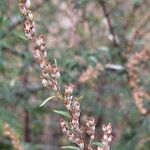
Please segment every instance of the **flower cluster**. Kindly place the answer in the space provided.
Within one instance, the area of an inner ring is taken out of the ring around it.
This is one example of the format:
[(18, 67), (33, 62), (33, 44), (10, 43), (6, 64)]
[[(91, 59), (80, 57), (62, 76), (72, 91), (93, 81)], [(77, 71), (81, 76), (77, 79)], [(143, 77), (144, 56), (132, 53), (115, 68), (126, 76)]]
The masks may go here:
[(80, 111), (81, 113), (80, 109), (80, 105), (76, 98), (75, 98), (71, 95), (73, 91), (73, 87), (75, 87), (71, 84), (67, 85), (69, 86), (66, 86), (65, 90), (64, 99), (64, 105), (65, 105), (67, 110), (71, 113), (72, 117), (71, 115), (72, 121), (72, 125), (78, 132), (79, 130), (79, 121)]
[(75, 143), (83, 150), (84, 148), (84, 142), (83, 137), (80, 137), (80, 133), (78, 136), (78, 133), (74, 131), (74, 128), (73, 130), (71, 124), (69, 127), (69, 124), (63, 119), (60, 120), (60, 125), (62, 129), (62, 131), (66, 136), (68, 139), (69, 140), (74, 143)]
[(34, 22), (32, 13), (30, 9), (30, 0), (27, 0), (22, 3), (20, 3), (20, 9), (23, 15), (25, 15), (26, 19), (25, 23), (24, 24), (24, 30), (27, 37), (33, 42), (34, 48), (32, 52), (35, 59), (40, 66), (41, 68), (41, 77), (43, 86), (51, 89), (54, 91), (58, 91), (60, 88), (58, 84), (57, 80), (60, 76), (60, 69), (56, 66), (58, 65), (52, 64), (50, 63), (47, 58), (46, 43), (46, 38), (42, 35), (36, 35), (35, 32), (35, 24)]
[(129, 74), (129, 84), (132, 89), (133, 93), (133, 97), (135, 101), (135, 103), (140, 112), (145, 115), (148, 114), (149, 110), (147, 110), (147, 107), (146, 109), (143, 103), (144, 99), (150, 100), (150, 96), (140, 85), (140, 80), (138, 72), (138, 65), (143, 62), (148, 62), (146, 61), (150, 60), (150, 51), (149, 51), (145, 49), (144, 49), (141, 51), (136, 53), (132, 56), (131, 57), (128, 61), (127, 65)]
[(69, 36), (70, 36), (69, 40), (70, 38), (69, 43), (69, 47), (71, 47), (71, 48), (79, 44), (81, 40), (78, 34), (77, 33), (77, 28), (79, 24), (81, 21), (82, 16), (83, 14), (82, 10), (78, 8), (78, 10), (75, 5), (76, 5), (74, 0), (70, 0), (70, 1), (67, 8), (66, 9), (67, 16), (69, 17), (71, 25), (69, 31)]
[[(88, 144), (84, 139), (84, 133), (86, 132), (90, 137), (91, 141), (94, 140), (95, 126), (95, 118), (92, 118), (92, 117), (86, 122), (85, 127), (80, 127), (79, 119), (81, 110), (80, 109), (80, 104), (77, 99), (78, 98), (74, 98), (73, 95), (72, 96), (74, 86), (72, 84), (68, 84), (70, 85), (66, 86), (64, 96), (64, 105), (65, 105), (67, 110), (70, 112), (71, 116), (71, 121), (68, 123), (65, 120), (61, 119), (60, 124), (63, 132), (67, 137), (70, 141), (76, 143), (81, 149), (85, 149), (86, 146), (89, 150), (90, 150), (90, 143)], [(66, 125), (68, 124), (68, 126)]]
[(11, 128), (8, 123), (5, 123), (4, 126), (4, 135), (10, 138), (13, 146), (15, 148), (13, 149), (20, 150), (24, 150), (20, 143), (20, 141), (17, 135), (16, 134)]
[(94, 117), (90, 117), (85, 124), (85, 129), (86, 133), (90, 136), (90, 141), (88, 145), (88, 149), (91, 150), (93, 150), (92, 145), (91, 146), (93, 139), (94, 141), (95, 135), (95, 126), (96, 126), (95, 122), (95, 118)]
[[(66, 107), (66, 109), (70, 112), (71, 116), (71, 121), (69, 122), (67, 122), (63, 119), (61, 119), (60, 123), (62, 130), (62, 131), (70, 141), (75, 143), (83, 150), (93, 150), (92, 143), (92, 142), (95, 138), (95, 125), (96, 127), (95, 118), (93, 117), (89, 117), (85, 123), (84, 125), (80, 126), (79, 119), (81, 110), (80, 109), (80, 104), (78, 101), (78, 99), (73, 97), (73, 94), (72, 96), (74, 86), (71, 84), (69, 84), (65, 89), (64, 100), (64, 104)], [(112, 139), (111, 133), (112, 129), (110, 123), (109, 125), (105, 127), (105, 126), (102, 128), (106, 128), (104, 132), (105, 132), (105, 137), (108, 136), (108, 142), (106, 138), (102, 140), (103, 143), (106, 148), (108, 147)], [(85, 140), (85, 136), (86, 134), (90, 136), (89, 138), (90, 138), (89, 140)], [(110, 139), (111, 137), (111, 140)]]
[(89, 136), (90, 134), (90, 139), (93, 140), (94, 140), (95, 136), (94, 137), (95, 131), (95, 126), (96, 126), (95, 122), (95, 118), (91, 117), (90, 117), (85, 124), (86, 126), (86, 132)]
[[(30, 0), (21, 0), (20, 4), (20, 8), (22, 13), (26, 18), (24, 29), (25, 33), (29, 40), (31, 40), (34, 46), (34, 48), (32, 51), (32, 53), (37, 63), (40, 65), (41, 69), (41, 77), (43, 86), (50, 89), (54, 91), (58, 99), (62, 100), (64, 105), (69, 112), (71, 116), (71, 120), (68, 122), (63, 119), (60, 120), (60, 124), (62, 131), (70, 141), (75, 143), (83, 150), (93, 150), (92, 145), (92, 141), (94, 140), (95, 136), (94, 137), (95, 131), (95, 118), (91, 117), (86, 121), (85, 125), (81, 126), (80, 125), (80, 120), (79, 122), (81, 110), (80, 108), (80, 104), (77, 98), (72, 95), (74, 90), (74, 85), (70, 84), (66, 86), (64, 92), (62, 92), (58, 83), (58, 80), (60, 76), (60, 70), (57, 66), (56, 64), (52, 64), (48, 61), (46, 49), (45, 37), (42, 35), (36, 35), (35, 31), (35, 27), (33, 19), (33, 16), (30, 9)], [(90, 136), (90, 140), (86, 140), (85, 136), (86, 134)]]
[(104, 125), (103, 124), (102, 129), (104, 133), (102, 141), (103, 146), (102, 147), (98, 147), (98, 149), (96, 150), (110, 150), (110, 143), (112, 140), (112, 128), (111, 124), (106, 125), (108, 126)]
[(97, 67), (93, 67), (89, 66), (86, 71), (82, 73), (78, 80), (80, 83), (85, 83), (90, 80), (98, 77), (98, 75), (99, 75), (104, 71), (104, 67), (99, 63), (95, 66)]

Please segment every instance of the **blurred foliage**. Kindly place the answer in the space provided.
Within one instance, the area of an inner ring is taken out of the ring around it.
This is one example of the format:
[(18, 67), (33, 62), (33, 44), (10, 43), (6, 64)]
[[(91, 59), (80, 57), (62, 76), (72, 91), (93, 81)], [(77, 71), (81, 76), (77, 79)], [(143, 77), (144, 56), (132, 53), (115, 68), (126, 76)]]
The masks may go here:
[[(97, 131), (100, 131), (101, 125), (107, 122), (111, 122), (114, 130), (114, 139), (112, 143), (112, 150), (149, 150), (150, 146), (150, 120), (149, 116), (142, 116), (138, 111), (134, 103), (128, 83), (128, 77), (126, 69), (126, 61), (123, 56), (127, 48), (127, 41), (138, 25), (150, 10), (150, 1), (144, 0), (111, 0), (107, 1), (103, 0), (77, 0), (75, 5), (76, 9), (83, 10), (84, 14), (77, 28), (76, 32), (80, 38), (80, 42), (73, 47), (68, 46), (71, 38), (69, 34), (70, 28), (66, 19), (67, 5), (67, 0), (49, 0), (37, 1), (33, 0), (32, 3), (36, 22), (39, 29), (39, 33), (44, 32), (47, 36), (47, 43), (49, 59), (53, 62), (56, 57), (58, 65), (62, 70), (61, 84), (65, 84), (70, 82), (75, 83), (76, 87), (75, 95), (84, 96), (81, 100), (82, 114), (81, 121), (84, 121), (86, 117), (94, 114), (97, 119)], [(59, 127), (59, 115), (52, 112), (57, 109), (57, 113), (65, 115), (58, 110), (64, 110), (63, 106), (56, 101), (51, 100), (42, 107), (38, 106), (48, 97), (53, 95), (49, 91), (43, 88), (40, 79), (40, 74), (39, 67), (34, 61), (31, 54), (32, 47), (24, 35), (22, 22), (23, 18), (20, 13), (16, 1), (12, 0), (1, 0), (0, 3), (0, 89), (0, 150), (9, 150), (13, 149), (10, 140), (3, 135), (3, 125), (5, 121), (20, 135), (22, 142), (26, 150), (57, 150), (64, 145), (70, 145), (63, 136)], [(123, 66), (123, 71), (108, 68), (97, 76), (97, 78), (91, 79), (84, 83), (80, 83), (78, 79), (90, 66), (95, 67), (99, 62), (103, 67), (107, 64), (115, 64), (119, 66)], [(149, 20), (142, 26), (143, 36), (136, 40), (133, 48), (133, 52), (139, 51), (144, 47), (150, 48), (150, 23)], [(150, 92), (150, 79), (149, 75), (150, 71), (150, 62), (145, 67), (141, 67), (141, 75), (143, 86), (146, 86), (146, 90)], [(104, 2), (109, 14), (108, 14), (111, 19), (112, 27), (119, 44), (115, 45), (112, 39), (112, 33), (110, 33), (106, 17), (103, 11), (100, 2)], [(101, 134), (97, 132), (97, 136), (100, 140)]]

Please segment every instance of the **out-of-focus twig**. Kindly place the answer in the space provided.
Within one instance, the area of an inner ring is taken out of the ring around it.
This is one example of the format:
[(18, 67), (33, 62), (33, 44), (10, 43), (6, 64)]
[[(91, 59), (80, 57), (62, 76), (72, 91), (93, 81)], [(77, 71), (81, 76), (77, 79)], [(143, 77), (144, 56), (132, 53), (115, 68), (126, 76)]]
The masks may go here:
[(146, 33), (147, 33), (147, 31), (143, 31), (143, 27), (147, 24), (150, 18), (150, 13), (147, 13), (143, 18), (138, 24), (138, 25), (135, 30), (130, 41), (129, 40), (128, 45), (127, 52), (131, 52), (134, 46), (136, 40), (138, 39)]
[(144, 146), (146, 142), (150, 142), (150, 137), (148, 136), (149, 137), (145, 137), (140, 140), (137, 145), (137, 150), (140, 150), (145, 147), (146, 146)]
[(3, 50), (16, 56), (23, 58), (25, 57), (24, 53), (21, 53), (15, 50), (13, 50), (9, 48), (4, 47), (2, 50)]
[(106, 6), (105, 1), (101, 0), (99, 2), (102, 8), (103, 12), (108, 24), (109, 30), (113, 38), (112, 41), (113, 39), (113, 43), (115, 47), (119, 47), (118, 43), (116, 39), (116, 37), (113, 26), (112, 25), (112, 24), (109, 13), (107, 10)]
[(10, 139), (15, 150), (24, 150), (24, 149), (21, 144), (20, 141), (19, 137), (17, 135), (13, 130), (8, 123), (5, 123), (4, 126), (4, 135), (10, 138)]

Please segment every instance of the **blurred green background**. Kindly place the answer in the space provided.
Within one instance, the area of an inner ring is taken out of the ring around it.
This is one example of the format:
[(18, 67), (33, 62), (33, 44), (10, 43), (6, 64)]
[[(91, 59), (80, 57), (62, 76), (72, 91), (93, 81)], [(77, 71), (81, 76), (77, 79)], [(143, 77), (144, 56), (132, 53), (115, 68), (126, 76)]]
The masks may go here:
[[(105, 123), (111, 122), (113, 127), (113, 135), (114, 137), (111, 148), (113, 150), (150, 150), (150, 117), (141, 115), (136, 107), (132, 96), (132, 92), (128, 84), (128, 74), (126, 68), (126, 64), (127, 60), (124, 56), (128, 47), (128, 42), (141, 22), (143, 22), (142, 27), (138, 30), (143, 33), (134, 42), (131, 55), (145, 47), (150, 50), (150, 17), (146, 20), (142, 19), (149, 15), (150, 9), (150, 0), (83, 0), (76, 0), (74, 7), (66, 0), (33, 0), (32, 3), (35, 20), (38, 28), (38, 32), (46, 34), (47, 38), (48, 56), (52, 62), (56, 57), (58, 65), (61, 67), (61, 77), (60, 82), (63, 84), (70, 83), (75, 83), (76, 86), (75, 95), (84, 97), (81, 102), (82, 112), (81, 121), (84, 121), (87, 116), (95, 116), (97, 121), (96, 136), (99, 140), (101, 137), (101, 125)], [(33, 59), (31, 52), (32, 46), (24, 35), (23, 28), (23, 17), (20, 13), (17, 1), (13, 0), (1, 0), (0, 3), (0, 150), (13, 150), (11, 142), (3, 133), (3, 125), (5, 121), (12, 127), (20, 138), (25, 150), (59, 150), (61, 146), (69, 145), (69, 141), (62, 135), (59, 125), (59, 115), (54, 113), (52, 109), (64, 109), (62, 105), (55, 101), (48, 102), (44, 107), (40, 108), (39, 105), (48, 97), (53, 94), (42, 86), (40, 78), (40, 69)], [(148, 91), (150, 91), (150, 61), (138, 67), (141, 75), (142, 86)], [(148, 108), (150, 108), (150, 104), (146, 104)]]

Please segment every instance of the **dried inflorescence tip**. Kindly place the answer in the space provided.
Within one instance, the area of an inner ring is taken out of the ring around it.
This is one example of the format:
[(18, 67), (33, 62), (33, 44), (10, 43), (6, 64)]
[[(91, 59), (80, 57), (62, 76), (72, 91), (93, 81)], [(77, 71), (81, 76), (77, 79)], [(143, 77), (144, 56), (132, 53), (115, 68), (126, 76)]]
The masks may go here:
[(148, 62), (146, 61), (150, 60), (150, 51), (149, 51), (145, 49), (144, 49), (141, 51), (136, 53), (132, 56), (130, 58), (128, 61), (127, 65), (129, 74), (129, 84), (132, 89), (133, 97), (135, 101), (135, 103), (141, 114), (148, 114), (149, 111), (146, 107), (145, 109), (144, 103), (144, 99), (150, 100), (150, 95), (141, 87), (140, 83), (139, 70), (138, 65), (143, 62)]
[(26, 20), (24, 24), (24, 30), (27, 37), (31, 40), (33, 40), (35, 35), (34, 36), (35, 32), (34, 22), (30, 20)]
[(9, 125), (10, 124), (6, 123), (4, 125), (4, 135), (10, 138), (13, 146), (15, 150), (24, 150), (24, 149), (21, 144), (19, 138)]
[(28, 0), (20, 1), (20, 9), (23, 15), (25, 15), (26, 19), (25, 23), (24, 24), (24, 30), (27, 37), (33, 42), (34, 48), (32, 52), (33, 55), (35, 59), (40, 66), (42, 71), (40, 72), (42, 73), (41, 76), (43, 86), (51, 89), (54, 91), (58, 91), (60, 88), (57, 81), (59, 79), (60, 75), (60, 69), (55, 65), (50, 63), (47, 58), (46, 45), (46, 39), (44, 35), (36, 35), (35, 31), (36, 31), (32, 13), (30, 9), (30, 1)]

